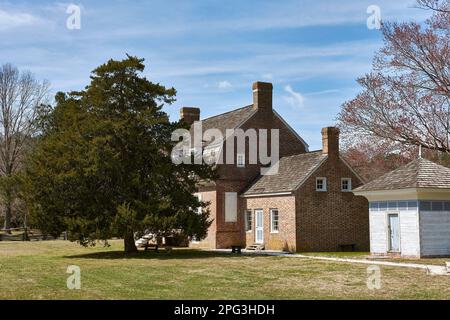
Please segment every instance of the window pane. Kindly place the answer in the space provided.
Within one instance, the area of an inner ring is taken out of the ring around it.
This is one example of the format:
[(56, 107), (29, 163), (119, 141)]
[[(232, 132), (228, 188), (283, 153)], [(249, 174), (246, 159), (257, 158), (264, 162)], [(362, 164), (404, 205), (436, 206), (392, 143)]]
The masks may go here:
[(444, 210), (446, 211), (450, 211), (450, 202), (445, 202), (444, 205)]
[(427, 201), (420, 201), (420, 210), (429, 211), (431, 210), (431, 202)]
[(374, 211), (378, 211), (378, 202), (370, 202), (370, 210)]
[(278, 231), (279, 224), (278, 219), (278, 210), (274, 210), (276, 209), (272, 210), (271, 211), (271, 231), (274, 232)]
[(408, 201), (408, 210), (417, 210), (417, 201)]
[(397, 202), (388, 202), (388, 209), (391, 210), (397, 210)]
[(398, 209), (401, 210), (407, 210), (407, 202), (405, 201), (399, 201), (398, 204)]
[(443, 202), (439, 201), (433, 201), (432, 204), (432, 211), (443, 211)]
[(343, 180), (342, 178), (341, 189), (343, 191), (350, 191), (351, 189), (351, 179), (349, 178), (344, 178)]
[(244, 167), (245, 165), (245, 155), (243, 154), (237, 154), (237, 166), (240, 167)]
[(252, 212), (249, 210), (248, 209), (245, 213), (245, 225), (246, 231), (251, 231), (252, 229)]
[(326, 190), (326, 179), (324, 178), (317, 178), (316, 181), (316, 190), (324, 190), (322, 191)]
[(387, 202), (379, 202), (379, 209), (382, 210), (386, 210), (387, 208)]

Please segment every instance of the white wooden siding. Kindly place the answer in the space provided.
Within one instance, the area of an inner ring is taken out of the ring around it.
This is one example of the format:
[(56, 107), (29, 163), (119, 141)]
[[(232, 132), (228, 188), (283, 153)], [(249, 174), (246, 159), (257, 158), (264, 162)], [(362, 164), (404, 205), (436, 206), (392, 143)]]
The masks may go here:
[(421, 250), (422, 256), (437, 255), (450, 255), (450, 211), (421, 211), (420, 214)]
[(388, 249), (387, 246), (387, 239), (386, 216), (386, 212), (380, 211), (370, 211), (369, 215), (370, 235), (370, 247), (371, 253), (378, 254), (382, 254), (386, 253)]
[(370, 211), (369, 215), (370, 233), (370, 245), (371, 253), (378, 254), (384, 254), (388, 252), (389, 248), (389, 237), (387, 221), (387, 215), (390, 213), (399, 213), (400, 250), (402, 255), (415, 256), (420, 256), (420, 237), (417, 211), (413, 210), (409, 211), (400, 211), (386, 210), (384, 211)]
[(400, 211), (400, 246), (401, 254), (407, 256), (420, 256), (420, 245), (419, 224), (417, 211)]

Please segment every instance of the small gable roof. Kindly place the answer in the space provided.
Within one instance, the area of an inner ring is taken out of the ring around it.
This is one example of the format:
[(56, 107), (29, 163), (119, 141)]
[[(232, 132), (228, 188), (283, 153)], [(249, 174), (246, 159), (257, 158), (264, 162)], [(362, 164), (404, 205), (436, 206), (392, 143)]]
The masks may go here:
[(356, 192), (363, 191), (375, 191), (400, 189), (419, 188), (450, 188), (450, 168), (445, 167), (428, 160), (421, 158), (419, 158), (404, 166), (390, 172), (362, 186), (355, 189)]
[(327, 155), (323, 155), (322, 150), (311, 152), (280, 158), (279, 162), (279, 169), (277, 174), (271, 175), (261, 175), (243, 194), (243, 196), (260, 195), (273, 193), (290, 192), (295, 190), (318, 168), (327, 157)]

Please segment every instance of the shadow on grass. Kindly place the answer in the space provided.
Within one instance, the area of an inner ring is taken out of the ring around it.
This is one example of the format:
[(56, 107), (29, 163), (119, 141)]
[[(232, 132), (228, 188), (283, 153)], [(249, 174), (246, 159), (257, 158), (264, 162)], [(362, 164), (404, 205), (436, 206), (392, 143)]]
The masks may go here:
[(119, 259), (159, 259), (163, 260), (174, 259), (197, 259), (206, 258), (227, 257), (231, 258), (236, 257), (241, 257), (244, 255), (231, 254), (220, 252), (216, 252), (204, 251), (192, 249), (175, 249), (170, 252), (166, 252), (165, 250), (161, 250), (157, 252), (153, 250), (145, 251), (140, 250), (140, 251), (133, 253), (126, 253), (122, 251), (116, 251), (96, 252), (83, 254), (71, 255), (64, 256), (64, 258), (89, 259), (112, 259), (110, 260)]

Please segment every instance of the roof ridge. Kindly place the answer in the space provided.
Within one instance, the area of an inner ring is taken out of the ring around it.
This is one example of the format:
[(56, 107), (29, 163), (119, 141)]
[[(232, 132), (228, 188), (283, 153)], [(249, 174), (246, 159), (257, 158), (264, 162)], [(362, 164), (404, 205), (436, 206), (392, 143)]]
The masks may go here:
[(430, 160), (422, 158), (417, 158), (404, 165), (389, 172), (369, 182), (362, 186), (354, 190), (358, 191), (387, 190), (413, 188), (450, 188), (450, 168), (436, 163)]
[(251, 107), (252, 106), (254, 105), (252, 104), (249, 105), (235, 109), (219, 114), (215, 115), (202, 119), (200, 120), (203, 121), (207, 120), (217, 117), (222, 116), (226, 114), (240, 110)]
[[(295, 157), (305, 155), (313, 154), (318, 153), (323, 151), (321, 150), (313, 150), (315, 151), (310, 151), (302, 153), (292, 154), (294, 155), (285, 156), (281, 157), (280, 160), (282, 159)], [(324, 155), (325, 157), (325, 154)]]

